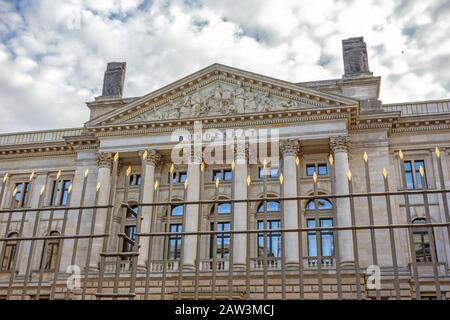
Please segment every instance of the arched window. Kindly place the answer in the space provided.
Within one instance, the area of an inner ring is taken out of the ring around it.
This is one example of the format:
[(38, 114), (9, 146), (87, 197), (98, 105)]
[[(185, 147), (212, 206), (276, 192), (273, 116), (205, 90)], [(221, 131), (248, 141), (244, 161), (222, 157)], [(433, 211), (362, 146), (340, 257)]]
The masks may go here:
[[(221, 203), (218, 203), (217, 206), (217, 214), (230, 214), (231, 212), (231, 203), (229, 202), (225, 202)], [(216, 206), (214, 204), (211, 208), (211, 214), (214, 214), (214, 211)]]
[[(59, 251), (60, 239), (49, 239), (44, 242), (44, 248), (42, 256), (41, 265), (41, 269), (51, 271), (56, 271), (56, 267), (58, 255)], [(55, 230), (50, 232), (49, 236), (59, 236), (60, 232)]]
[(139, 207), (138, 205), (134, 204), (132, 206), (131, 204), (127, 210), (126, 217), (127, 218), (137, 218)]
[[(424, 226), (423, 227), (413, 228), (413, 233), (414, 247), (416, 258), (416, 262), (432, 262), (431, 246), (430, 245), (431, 241), (430, 236), (432, 237), (428, 231), (428, 227)], [(424, 224), (428, 221), (424, 218), (415, 218), (412, 223), (415, 224)]]
[[(279, 201), (267, 201), (267, 213), (273, 213), (280, 212), (280, 205)], [(264, 201), (258, 205), (257, 213), (264, 213)]]
[(13, 232), (8, 235), (8, 239), (12, 239), (7, 241), (6, 241), (5, 245), (3, 249), (3, 255), (2, 253), (3, 258), (1, 266), (1, 271), (10, 271), (13, 266), (14, 261), (16, 256), (18, 245), (18, 241), (14, 240), (14, 238), (16, 238), (20, 235), (16, 232)]
[(171, 205), (171, 216), (182, 216), (183, 214), (184, 209), (184, 205), (180, 204), (181, 205)]
[[(317, 201), (318, 206), (318, 210), (332, 210), (333, 208), (333, 204), (328, 199), (322, 198), (318, 198)], [(316, 204), (314, 199), (310, 199), (306, 204), (305, 209), (308, 210), (316, 210)]]

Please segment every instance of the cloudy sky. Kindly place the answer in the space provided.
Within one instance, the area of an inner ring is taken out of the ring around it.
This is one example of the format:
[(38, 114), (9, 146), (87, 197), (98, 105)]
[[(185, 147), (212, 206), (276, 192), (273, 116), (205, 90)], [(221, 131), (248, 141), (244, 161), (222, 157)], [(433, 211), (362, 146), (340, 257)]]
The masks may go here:
[(450, 0), (315, 0), (129, 0), (0, 0), (0, 132), (81, 126), (88, 118), (88, 109), (84, 104), (100, 94), (104, 69), (108, 61), (127, 61), (125, 96), (137, 96), (142, 95), (216, 62), (295, 82), (341, 77), (343, 73), (341, 50), (341, 39), (363, 35), (368, 47), (371, 71), (382, 77), (381, 99), (384, 103), (446, 98), (450, 98)]

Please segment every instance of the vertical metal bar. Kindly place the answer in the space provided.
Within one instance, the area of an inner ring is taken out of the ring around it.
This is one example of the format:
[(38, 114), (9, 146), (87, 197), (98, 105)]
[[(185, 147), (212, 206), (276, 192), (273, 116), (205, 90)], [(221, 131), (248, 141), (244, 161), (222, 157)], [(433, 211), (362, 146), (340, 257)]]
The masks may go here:
[(142, 156), (141, 169), (141, 184), (139, 188), (138, 205), (138, 210), (136, 220), (136, 234), (133, 247), (133, 252), (137, 252), (137, 255), (133, 255), (131, 258), (132, 268), (131, 272), (130, 281), (129, 294), (130, 292), (129, 300), (135, 299), (133, 295), (130, 295), (135, 293), (136, 279), (137, 267), (139, 254), (140, 242), (140, 238), (139, 234), (143, 231), (141, 230), (142, 226), (142, 212), (143, 192), (146, 187), (152, 188), (154, 186), (146, 186), (145, 184), (147, 172), (146, 167), (146, 161), (149, 153), (145, 150)]
[[(152, 234), (155, 230), (158, 211), (159, 206), (152, 206), (152, 219), (150, 225), (149, 245), (148, 252), (148, 257), (146, 265), (146, 276), (145, 285), (144, 300), (148, 300), (149, 294), (150, 277), (150, 273), (152, 268), (152, 262), (151, 262), (153, 251), (153, 241), (154, 237)], [(156, 181), (154, 186), (152, 186), (154, 189), (154, 193), (153, 202), (157, 202), (159, 198), (159, 188), (160, 182)], [(160, 181), (162, 178), (162, 165), (161, 167), (160, 176)]]
[[(368, 210), (370, 230), (370, 235), (372, 250), (372, 260), (374, 265), (378, 266), (378, 259), (376, 239), (376, 234), (374, 228), (373, 229), (374, 224), (373, 207), (372, 196), (370, 195), (371, 191), (371, 183), (367, 152), (364, 155), (364, 162), (366, 182), (366, 192), (368, 193), (367, 197), (368, 205)], [(376, 299), (379, 300), (381, 299), (380, 289), (376, 287)]]
[[(427, 227), (430, 243), (430, 248), (432, 261), (433, 275), (438, 300), (442, 300), (442, 296), (441, 291), (439, 277), (437, 262), (435, 243), (433, 227), (429, 226)], [(423, 192), (423, 199), (424, 203), (425, 215), (427, 220), (427, 224), (432, 223), (431, 217), (429, 209), (428, 194), (425, 192)], [(422, 190), (425, 191), (427, 182), (426, 181), (426, 177), (421, 171), (422, 181)]]
[(361, 287), (360, 280), (360, 270), (359, 257), (357, 237), (357, 233), (355, 229), (353, 227), (357, 226), (356, 225), (355, 212), (354, 206), (353, 187), (351, 176), (352, 175), (349, 175), (348, 180), (349, 189), (350, 205), (351, 221), (352, 231), (352, 235), (353, 249), (355, 262), (355, 273), (356, 281), (357, 297), (358, 299), (362, 299)]
[[(80, 232), (81, 226), (81, 221), (83, 213), (83, 209), (85, 201), (85, 197), (87, 181), (88, 177), (88, 169), (86, 169), (83, 180), (83, 184), (82, 189), (80, 203), (80, 208), (78, 211), (77, 221), (76, 225), (75, 236), (78, 236)], [(78, 238), (74, 238), (74, 243), (71, 260), (71, 265), (75, 265), (78, 243)], [(67, 300), (69, 292), (67, 291), (66, 291), (66, 297), (65, 297)]]
[[(180, 257), (178, 267), (178, 295), (177, 300), (181, 300), (182, 287), (183, 277), (183, 265), (184, 253), (185, 237), (182, 233), (180, 236), (181, 241), (180, 250)], [(187, 209), (186, 211), (187, 206), (183, 205), (182, 226), (182, 231), (186, 230), (186, 217)], [(186, 184), (184, 185), (183, 200), (187, 202), (187, 189), (188, 185)], [(199, 212), (199, 215), (201, 215), (201, 212)]]
[[(93, 240), (92, 236), (94, 235), (95, 231), (95, 227), (97, 211), (97, 208), (93, 208), (91, 223), (90, 236), (91, 236), (88, 241), (88, 250), (87, 252), (85, 265), (84, 272), (84, 278), (82, 292), (82, 300), (86, 299), (85, 298), (87, 282), (88, 279), (89, 267), (91, 256), (92, 246)], [(96, 190), (94, 204), (96, 206), (98, 205), (98, 201), (99, 189), (97, 188)]]
[[(123, 204), (124, 206), (122, 211), (121, 224), (119, 230), (119, 234), (123, 234), (125, 231), (125, 225), (126, 217), (128, 209), (128, 204), (129, 182), (129, 176), (131, 173), (131, 165), (125, 173), (124, 186)], [(116, 259), (114, 279), (113, 294), (117, 294), (119, 289), (120, 269), (122, 257), (117, 255)], [(118, 252), (122, 252), (123, 243), (125, 239), (122, 237), (120, 237), (118, 243)], [(117, 296), (114, 295), (112, 299), (117, 301)]]
[[(52, 285), (51, 293), (50, 296), (50, 300), (54, 299), (57, 282), (58, 277), (60, 268), (62, 253), (62, 252), (64, 248), (64, 241), (63, 237), (60, 241), (60, 249), (58, 250), (56, 266), (55, 268), (56, 272), (54, 274)], [(63, 221), (61, 229), (61, 236), (65, 236), (67, 225), (68, 211), (70, 210), (66, 209), (65, 208), (63, 215)], [(71, 189), (68, 193), (67, 205), (71, 206), (70, 205), (71, 197), (72, 194)], [(70, 189), (72, 188), (71, 186)]]
[[(35, 241), (38, 241), (34, 239), (37, 235), (39, 223), (40, 223), (40, 212), (36, 210), (35, 215), (35, 219), (33, 229), (33, 240), (31, 240), (30, 248), (24, 280), (21, 299), (24, 300), (27, 292), (28, 287), (27, 287), (29, 279), (31, 276), (30, 274), (33, 260)], [(43, 191), (40, 195), (38, 203), (38, 209), (42, 207), (44, 198), (44, 193)], [(46, 177), (45, 184), (46, 185), (47, 183), (47, 179)], [(11, 277), (11, 281), (13, 281), (13, 277)]]
[[(268, 295), (268, 288), (267, 261), (268, 263), (267, 254), (267, 230), (266, 232), (267, 226), (267, 176), (268, 170), (267, 166), (266, 159), (264, 159), (263, 171), (264, 175), (263, 192), (263, 210), (264, 208), (263, 215), (263, 258), (262, 256), (263, 267), (264, 299), (267, 299)], [(257, 238), (258, 246), (259, 244), (259, 232)]]
[[(233, 281), (234, 261), (234, 256), (233, 252), (234, 244), (234, 232), (231, 232), (229, 235), (230, 236), (229, 253), (228, 277), (228, 300), (232, 300), (232, 291), (233, 287), (232, 285)], [(235, 176), (235, 164), (232, 164), (232, 168), (231, 173), (232, 177), (231, 184), (231, 199), (234, 200), (235, 196), (235, 183), (236, 185)], [(234, 231), (235, 227), (234, 219), (235, 209), (235, 202), (233, 201), (231, 202), (230, 221), (230, 231)], [(234, 162), (234, 157), (233, 160)]]
[[(163, 271), (162, 275), (161, 294), (161, 299), (164, 300), (165, 298), (165, 294), (167, 266), (168, 256), (170, 248), (170, 235), (163, 235)], [(171, 211), (172, 201), (173, 176), (174, 171), (173, 170), (174, 166), (173, 163), (170, 170), (169, 181), (169, 189), (167, 209), (166, 220), (165, 231), (167, 234), (170, 230)], [(176, 260), (176, 251), (174, 255), (174, 260)], [(187, 205), (182, 205), (185, 206)]]
[[(335, 264), (336, 272), (337, 289), (338, 293), (338, 299), (341, 300), (342, 298), (342, 291), (341, 268), (340, 254), (339, 241), (339, 231), (337, 230), (333, 232), (334, 250), (334, 254), (336, 262)], [(328, 159), (330, 166), (330, 177), (331, 191), (332, 195), (336, 195), (335, 180), (335, 174), (334, 159), (331, 153)], [(333, 204), (333, 225), (335, 225), (338, 221), (337, 217), (337, 213), (336, 198), (332, 196), (331, 200)]]
[(314, 171), (315, 178), (313, 179), (314, 193), (314, 213), (316, 232), (315, 230), (316, 240), (316, 248), (317, 254), (316, 259), (318, 275), (318, 281), (319, 299), (323, 299), (323, 285), (322, 262), (322, 245), (321, 236), (322, 232), (318, 229), (322, 226), (320, 224), (318, 204), (317, 177), (316, 173)]
[[(286, 243), (285, 239), (286, 235), (285, 228), (285, 217), (284, 206), (285, 202), (283, 199), (280, 203), (280, 215), (281, 213), (280, 226), (282, 231), (280, 232), (281, 242), (281, 287), (282, 293), (281, 297), (284, 301), (286, 298), (286, 272), (285, 268), (286, 260)], [(284, 197), (283, 179), (284, 178), (281, 172), (281, 164), (279, 169), (280, 173), (280, 197)], [(283, 165), (284, 167), (284, 162)]]
[[(252, 236), (252, 234), (250, 233), (246, 233), (246, 277), (245, 281), (246, 287), (246, 299), (250, 299), (251, 295), (250, 288), (250, 280), (251, 270), (252, 270), (250, 262), (251, 248), (251, 244), (250, 240)], [(247, 212), (247, 230), (250, 229), (250, 202), (246, 202)], [(250, 191), (251, 181), (250, 175), (248, 175), (247, 178), (247, 195), (250, 195)]]
[[(386, 201), (389, 230), (391, 250), (392, 255), (394, 279), (394, 285), (396, 293), (396, 298), (401, 299), (400, 289), (399, 284), (398, 267), (396, 251), (395, 242), (395, 238), (394, 231), (392, 227), (393, 222), (392, 219), (390, 196), (386, 195), (385, 197)], [(387, 174), (384, 174), (384, 184), (385, 192), (389, 192), (389, 187)]]
[[(199, 233), (197, 236), (196, 259), (195, 271), (196, 271), (195, 275), (194, 298), (196, 300), (198, 300), (199, 288), (199, 284), (200, 262), (200, 254), (201, 242), (202, 238)], [(200, 193), (200, 200), (204, 199), (203, 198), (204, 182), (204, 177), (205, 165), (202, 161), (201, 167), (200, 182), (199, 186), (200, 190), (199, 195)], [(198, 225), (198, 230), (201, 231), (201, 227), (203, 207), (201, 202), (199, 205)]]
[[(39, 301), (43, 277), (43, 273), (44, 267), (42, 261), (39, 270), (40, 268), (38, 284), (36, 295), (36, 299), (38, 299)], [(60, 185), (61, 191), (57, 196), (56, 203), (58, 206), (61, 202), (61, 199), (63, 195), (64, 190), (63, 189), (63, 180), (57, 180), (59, 179), (55, 180), (55, 186), (57, 191), (58, 185)], [(54, 215), (54, 209), (51, 209), (48, 222), (47, 232), (47, 236), (50, 236), (51, 230), (52, 232), (52, 227)], [(46, 256), (47, 248), (49, 239), (45, 239), (44, 242), (43, 253), (43, 257)], [(58, 245), (58, 251), (62, 250), (61, 249)], [(52, 255), (48, 258), (52, 259)], [(56, 274), (58, 270), (55, 269)], [(51, 205), (55, 205), (53, 202)], [(50, 263), (51, 265), (51, 261), (50, 259)]]
[(5, 174), (2, 179), (2, 187), (0, 191), (0, 208), (2, 208), (3, 198), (5, 191), (6, 190), (9, 178), (8, 174)]
[[(409, 245), (411, 252), (411, 262), (413, 271), (414, 283), (416, 295), (416, 299), (421, 299), (420, 285), (418, 273), (417, 261), (413, 236), (413, 232), (411, 227), (406, 228), (408, 231)], [(406, 180), (406, 176), (403, 159), (403, 153), (399, 151), (399, 156), (401, 161), (401, 165), (402, 189), (405, 193), (404, 194), (405, 208), (407, 220), (407, 223), (410, 224), (412, 223), (411, 210), (409, 200), (409, 195), (406, 193), (407, 189)]]
[[(437, 146), (435, 152), (437, 159), (439, 176), (440, 182), (440, 186), (441, 190), (445, 190), (445, 182), (443, 174), (442, 161), (440, 155), (440, 151), (438, 147)], [(441, 195), (442, 195), (443, 204), (445, 217), (446, 221), (444, 222), (449, 223), (450, 221), (449, 209), (447, 197), (447, 192), (443, 191), (442, 191)], [(450, 225), (447, 225), (447, 235), (450, 240)]]
[[(304, 281), (303, 276), (304, 278), (303, 255), (303, 233), (300, 231), (298, 231), (298, 243), (299, 265), (299, 299), (304, 299)], [(298, 192), (297, 196), (301, 194), (300, 187), (300, 180), (302, 176), (301, 171), (300, 159), (298, 158), (296, 159), (297, 163), (297, 192)], [(298, 228), (301, 229), (302, 227), (302, 222), (303, 218), (302, 213), (303, 212), (302, 207), (302, 202), (299, 198), (297, 201), (298, 205)]]
[[(213, 239), (212, 244), (212, 257), (213, 261), (212, 266), (212, 300), (215, 300), (216, 296), (216, 279), (217, 257), (217, 238), (218, 234), (214, 232), (212, 235)], [(214, 201), (215, 200), (214, 204), (213, 221), (213, 231), (218, 231), (217, 223), (218, 199), (219, 184), (219, 180), (217, 178), (216, 182), (215, 189)]]

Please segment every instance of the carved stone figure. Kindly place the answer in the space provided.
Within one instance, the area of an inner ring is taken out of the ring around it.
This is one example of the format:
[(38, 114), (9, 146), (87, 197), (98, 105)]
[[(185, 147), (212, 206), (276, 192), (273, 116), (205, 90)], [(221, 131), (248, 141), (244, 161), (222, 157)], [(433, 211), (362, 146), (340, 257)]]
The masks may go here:
[(287, 99), (289, 100), (283, 100), (280, 104), (279, 106), (283, 109), (289, 109), (298, 108), (298, 103), (295, 101), (291, 99)]
[(252, 112), (256, 111), (257, 107), (256, 97), (254, 93), (252, 91), (250, 87), (246, 87), (245, 90), (245, 110), (248, 112)]

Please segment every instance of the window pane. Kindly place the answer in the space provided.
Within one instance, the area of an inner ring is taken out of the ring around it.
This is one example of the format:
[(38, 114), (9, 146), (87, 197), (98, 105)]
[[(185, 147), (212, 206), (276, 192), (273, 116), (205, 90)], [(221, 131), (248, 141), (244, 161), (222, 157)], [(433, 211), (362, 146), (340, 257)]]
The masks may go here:
[[(229, 254), (230, 238), (230, 234), (228, 233), (224, 233), (226, 234), (217, 234), (216, 239), (216, 257), (219, 258), (224, 258), (228, 256)], [(218, 222), (217, 225), (217, 231), (229, 231), (230, 229), (230, 223), (228, 222)], [(210, 257), (213, 258), (213, 245), (214, 237), (215, 236), (211, 235), (210, 240)], [(211, 223), (211, 230), (214, 230), (214, 223)]]
[(69, 193), (69, 189), (71, 182), (70, 180), (64, 180), (63, 185), (63, 193), (61, 201), (61, 203), (64, 207), (65, 206), (67, 205)]
[(179, 178), (178, 182), (183, 183), (184, 183), (187, 177), (187, 173), (185, 172), (180, 172), (179, 174)]
[[(321, 236), (322, 256), (333, 256), (334, 254), (334, 249), (333, 234), (331, 230), (325, 230), (321, 232)], [(333, 223), (332, 219), (328, 218), (324, 219), (320, 219), (320, 223), (321, 227), (332, 227)]]
[(271, 168), (270, 171), (270, 177), (273, 178), (277, 178), (279, 175), (279, 169), (277, 168)]
[(315, 165), (313, 164), (307, 164), (306, 167), (306, 175), (309, 176), (313, 176), (315, 169)]
[[(168, 258), (171, 259), (177, 259), (180, 257), (181, 241), (181, 235), (171, 235), (169, 238), (169, 245)], [(171, 233), (180, 232), (182, 232), (182, 225), (180, 224), (171, 224), (169, 229)]]
[(222, 171), (220, 170), (214, 170), (213, 173), (213, 181), (214, 181), (218, 180), (216, 179), (223, 180), (222, 177)]
[[(426, 186), (426, 181), (425, 177), (426, 177), (425, 165), (423, 160), (416, 160), (414, 161), (416, 177), (417, 187), (418, 189), (422, 189), (423, 187), (422, 183), (424, 180), (425, 184), (425, 188)], [(423, 179), (420, 173), (420, 167), (422, 167), (424, 171), (424, 176)]]
[[(275, 212), (279, 212), (280, 210), (280, 205), (278, 201), (267, 201), (267, 211), (268, 213)], [(259, 205), (258, 210), (259, 213), (264, 213), (264, 202), (263, 202)]]
[[(281, 257), (281, 243), (280, 232), (270, 232), (270, 231), (266, 233), (266, 239), (267, 257)], [(258, 256), (263, 256), (264, 252), (264, 233), (258, 233)], [(280, 220), (272, 220), (267, 222), (266, 229), (280, 229)], [(264, 230), (264, 221), (258, 221), (258, 230)]]
[(405, 178), (406, 182), (406, 188), (409, 190), (414, 189), (414, 182), (413, 178), (411, 161), (404, 161)]
[[(332, 210), (333, 208), (332, 202), (326, 199), (320, 198), (318, 199), (317, 200), (318, 206), (318, 210)], [(305, 208), (307, 209), (305, 210), (315, 210), (316, 208), (314, 199), (312, 199), (308, 201)]]
[[(310, 232), (308, 232), (308, 255), (312, 257), (318, 256), (317, 255), (317, 249), (316, 236), (316, 232), (314, 231)], [(307, 219), (307, 228), (315, 228), (316, 226), (316, 224), (315, 219)]]
[(327, 164), (325, 164), (321, 163), (323, 164), (318, 164), (318, 175), (327, 175), (328, 173), (327, 168)]
[(233, 180), (232, 179), (232, 173), (230, 169), (226, 169), (225, 171), (224, 169), (224, 180), (229, 181)]
[(183, 214), (183, 205), (175, 205), (177, 206), (172, 206), (171, 211), (171, 215), (174, 216), (182, 216)]
[(219, 214), (230, 214), (231, 212), (231, 203), (222, 203), (217, 206), (218, 215)]
[(127, 212), (126, 217), (129, 218), (136, 218), (137, 216), (139, 207), (137, 205), (133, 205), (129, 207), (131, 208), (131, 210), (127, 210)]

